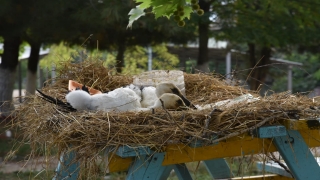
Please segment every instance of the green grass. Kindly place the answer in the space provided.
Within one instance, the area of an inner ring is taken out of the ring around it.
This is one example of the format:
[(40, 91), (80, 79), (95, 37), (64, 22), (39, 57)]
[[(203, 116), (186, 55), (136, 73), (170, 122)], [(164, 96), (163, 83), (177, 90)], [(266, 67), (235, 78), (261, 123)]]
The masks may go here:
[[(15, 140), (8, 140), (0, 139), (0, 157), (3, 159), (13, 148)], [(26, 144), (24, 144), (19, 148), (15, 154), (15, 156), (12, 160), (18, 161), (23, 160), (26, 155), (30, 154), (31, 150), (30, 146)]]

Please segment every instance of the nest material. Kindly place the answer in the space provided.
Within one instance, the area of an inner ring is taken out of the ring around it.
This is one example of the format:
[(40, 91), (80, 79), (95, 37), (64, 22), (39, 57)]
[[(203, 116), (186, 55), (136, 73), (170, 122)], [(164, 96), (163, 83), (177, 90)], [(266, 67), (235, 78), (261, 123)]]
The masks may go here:
[[(116, 147), (120, 145), (137, 146), (148, 146), (160, 152), (168, 144), (189, 143), (195, 139), (200, 139), (210, 143), (243, 133), (262, 125), (269, 124), (278, 124), (282, 119), (297, 118), (308, 118), (319, 117), (318, 111), (311, 110), (309, 106), (320, 106), (311, 101), (308, 97), (286, 93), (280, 93), (265, 97), (260, 97), (259, 101), (248, 103), (240, 103), (222, 110), (217, 109), (179, 111), (168, 111), (164, 109), (157, 109), (154, 114), (150, 112), (127, 112), (121, 113), (107, 112), (75, 112), (65, 113), (55, 105), (46, 102), (35, 96), (17, 109), (16, 121), (25, 140), (43, 146), (58, 147), (59, 154), (69, 149), (70, 145), (82, 159), (92, 159), (96, 154), (109, 147)], [(68, 79), (71, 79), (104, 92), (132, 83), (132, 77), (123, 75), (112, 75), (112, 70), (104, 67), (100, 61), (85, 61), (80, 64), (65, 64), (59, 72), (54, 84), (43, 88), (44, 93), (63, 100), (67, 92)], [(222, 80), (211, 75), (199, 74), (185, 74), (186, 96), (195, 104), (206, 104), (233, 98), (250, 92), (240, 86), (229, 86)], [(217, 140), (211, 140), (214, 134)]]

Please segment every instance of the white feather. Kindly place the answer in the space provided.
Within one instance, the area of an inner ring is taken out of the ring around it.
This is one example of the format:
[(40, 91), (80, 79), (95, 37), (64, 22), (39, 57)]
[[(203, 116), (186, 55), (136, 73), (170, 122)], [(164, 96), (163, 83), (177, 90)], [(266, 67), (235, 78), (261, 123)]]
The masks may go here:
[(149, 108), (153, 106), (158, 99), (157, 95), (156, 94), (156, 88), (151, 86), (147, 87), (144, 87), (142, 90), (141, 95), (142, 99), (141, 103), (141, 107), (145, 108)]
[(75, 90), (77, 91), (72, 91), (67, 94), (66, 97), (67, 102), (74, 108), (78, 110), (87, 110), (89, 109), (89, 105), (91, 102), (91, 95), (86, 92), (82, 90)]
[(142, 92), (141, 91), (140, 87), (133, 84), (131, 84), (125, 87), (126, 88), (133, 90), (136, 94), (137, 94), (140, 99), (139, 101), (141, 101)]
[(182, 107), (186, 107), (186, 106), (181, 98), (177, 95), (169, 93), (164, 93), (157, 99), (155, 103), (151, 108), (158, 108), (162, 107), (162, 101), (163, 103), (164, 108), (169, 109), (177, 109)]
[(91, 101), (89, 109), (96, 110), (100, 110), (108, 112), (109, 111), (115, 111), (119, 112), (128, 111), (135, 111), (140, 110), (141, 106), (140, 101), (140, 97), (132, 90), (128, 88), (118, 88), (108, 93), (100, 94), (93, 95), (91, 98), (93, 100)]

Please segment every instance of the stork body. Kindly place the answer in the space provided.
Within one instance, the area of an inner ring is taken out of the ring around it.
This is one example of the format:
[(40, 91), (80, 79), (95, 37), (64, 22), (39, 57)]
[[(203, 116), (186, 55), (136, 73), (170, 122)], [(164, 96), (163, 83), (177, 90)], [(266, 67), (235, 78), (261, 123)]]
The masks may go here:
[(141, 96), (142, 98), (141, 102), (141, 106), (144, 108), (149, 108), (153, 106), (158, 99), (158, 96), (156, 94), (156, 88), (152, 86), (150, 86), (142, 88)]
[(165, 93), (171, 93), (176, 95), (179, 96), (186, 106), (194, 109), (198, 109), (181, 93), (181, 92), (178, 87), (173, 84), (174, 83), (163, 82), (165, 83), (161, 83), (156, 86), (156, 95), (159, 97)]

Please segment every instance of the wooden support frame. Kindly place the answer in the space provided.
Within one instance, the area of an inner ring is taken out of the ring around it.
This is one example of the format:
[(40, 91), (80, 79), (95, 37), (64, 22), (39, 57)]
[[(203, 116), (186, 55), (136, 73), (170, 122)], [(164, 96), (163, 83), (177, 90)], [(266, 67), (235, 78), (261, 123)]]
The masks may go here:
[(173, 168), (172, 166), (163, 166), (161, 165), (164, 157), (164, 153), (156, 153), (150, 156), (146, 155), (144, 155), (140, 156), (136, 158), (132, 165), (130, 166), (126, 180), (131, 180), (138, 180), (136, 179), (143, 180), (153, 179), (156, 180), (167, 179), (170, 173)]
[(74, 159), (76, 159), (76, 155), (74, 151), (72, 151), (70, 152), (65, 154), (60, 157), (60, 160), (58, 165), (56, 169), (56, 173), (54, 177), (53, 176), (53, 180), (75, 180), (78, 178), (79, 172), (79, 166), (80, 164)]
[[(200, 147), (192, 147), (180, 144), (169, 145), (165, 148), (163, 153), (156, 153), (145, 147), (137, 148), (134, 150), (123, 147), (121, 152), (112, 153), (109, 163), (109, 172), (113, 172), (129, 170), (128, 179), (153, 179), (166, 179), (169, 175), (173, 168), (180, 179), (191, 179), (190, 173), (185, 173), (185, 163), (196, 161), (204, 161), (210, 174), (214, 178), (231, 178), (230, 170), (223, 158), (230, 157), (248, 155), (260, 153), (273, 152), (278, 150), (285, 160), (291, 170), (295, 172), (295, 179), (315, 179), (315, 177), (320, 177), (320, 171), (319, 166), (310, 152), (309, 147), (320, 147), (319, 120), (314, 120), (317, 122), (297, 121), (288, 120), (282, 124), (288, 129), (288, 136), (283, 136), (287, 131), (283, 131), (283, 126), (265, 127), (261, 127), (260, 131), (256, 135), (244, 134), (237, 137), (230, 138), (226, 140), (210, 146)], [(78, 168), (79, 164), (74, 163), (70, 163), (74, 157), (71, 152), (69, 156), (64, 156), (57, 169), (58, 174), (71, 179), (77, 176)], [(67, 171), (61, 169), (61, 165), (70, 166)], [(220, 167), (216, 169), (221, 170), (221, 174), (212, 167)], [(309, 170), (303, 173), (301, 168)], [(291, 127), (300, 130), (290, 130)], [(55, 178), (60, 179), (57, 175)]]
[(302, 180), (316, 180), (320, 178), (320, 168), (309, 148), (305, 142), (303, 138), (298, 131), (294, 130), (289, 130), (287, 136), (277, 137), (274, 138), (274, 143), (282, 157), (291, 171), (295, 179)]
[(234, 176), (228, 164), (225, 160), (226, 159), (220, 158), (222, 159), (216, 159), (203, 161), (204, 164), (207, 170), (211, 176), (212, 178), (217, 179), (221, 179), (230, 178), (234, 177)]

